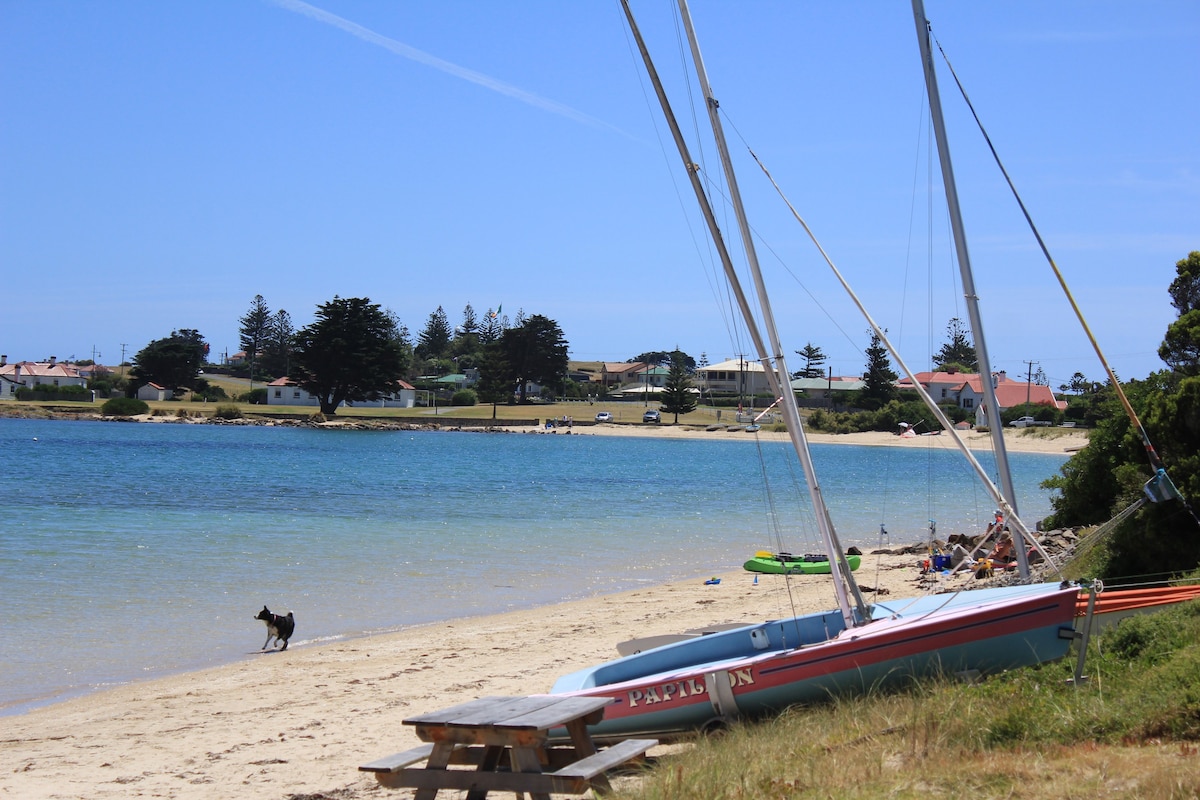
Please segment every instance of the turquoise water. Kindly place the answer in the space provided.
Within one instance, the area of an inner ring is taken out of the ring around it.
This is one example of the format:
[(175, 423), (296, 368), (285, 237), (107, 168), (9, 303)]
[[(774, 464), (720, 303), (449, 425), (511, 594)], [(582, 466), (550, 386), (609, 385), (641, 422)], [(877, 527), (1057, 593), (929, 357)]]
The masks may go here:
[[(439, 432), (383, 432), (1, 419), (0, 446), (7, 457), (0, 483), (8, 507), (0, 537), (0, 714), (20, 711), (97, 688), (242, 659), (261, 648), (266, 628), (252, 617), (264, 605), (296, 613), (297, 627), (291, 646), (530, 606), (735, 569), (756, 549), (782, 545), (797, 552), (818, 549), (796, 460), (786, 445), (619, 437)], [(941, 535), (983, 527), (993, 507), (958, 455), (928, 449), (814, 446), (823, 491), (845, 546), (892, 547), (925, 540), (931, 518)], [(1049, 512), (1048, 496), (1036, 487), (1064, 462), (1061, 456), (1014, 454), (1011, 458), (1025, 519), (1034, 521)]]

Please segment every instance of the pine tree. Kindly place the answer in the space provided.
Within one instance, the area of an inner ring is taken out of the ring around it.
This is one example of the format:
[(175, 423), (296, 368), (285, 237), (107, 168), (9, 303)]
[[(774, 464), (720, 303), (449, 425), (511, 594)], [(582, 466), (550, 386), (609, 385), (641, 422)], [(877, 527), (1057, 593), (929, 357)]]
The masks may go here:
[(292, 343), (295, 334), (295, 330), (290, 316), (286, 310), (280, 309), (272, 316), (268, 325), (266, 340), (263, 347), (260, 365), (263, 374), (274, 377), (286, 376), (289, 374)]
[(452, 336), (452, 332), (444, 308), (439, 305), (437, 309), (430, 314), (425, 327), (419, 335), (415, 350), (418, 357), (424, 359), (435, 359), (443, 357), (448, 351)]
[(492, 418), (496, 419), (496, 405), (501, 402), (511, 405), (514, 401), (514, 387), (517, 379), (506, 359), (502, 344), (497, 341), (484, 346), (478, 366), (479, 372), (479, 379), (475, 386), (476, 394), (482, 402), (494, 404)]
[(883, 345), (880, 337), (872, 331), (870, 344), (865, 353), (867, 358), (866, 369), (863, 378), (865, 385), (859, 394), (859, 405), (868, 410), (877, 410), (888, 402), (898, 397), (898, 388), (894, 385), (899, 375), (891, 368), (887, 350)]
[(271, 313), (262, 295), (258, 294), (253, 299), (250, 307), (246, 314), (240, 318), (240, 346), (245, 354), (249, 369), (249, 376), (252, 385), (255, 377), (258, 358), (267, 340), (271, 318)]
[(505, 327), (502, 319), (500, 315), (500, 309), (495, 310), (489, 309), (482, 321), (479, 328), (478, 335), (480, 344), (487, 345), (498, 341)]
[(974, 346), (967, 334), (968, 332), (961, 319), (955, 317), (950, 320), (947, 326), (948, 340), (933, 358), (938, 370), (944, 371), (950, 369), (962, 372), (973, 373), (978, 372), (978, 361)]
[(820, 348), (809, 342), (800, 350), (795, 351), (804, 361), (804, 367), (791, 376), (796, 379), (803, 378), (819, 378), (824, 377), (825, 373), (824, 365), (827, 360), (826, 356)]
[(697, 398), (692, 389), (692, 383), (687, 365), (688, 357), (677, 348), (671, 355), (668, 376), (661, 393), (661, 409), (669, 413), (674, 413), (674, 424), (678, 423), (679, 415), (689, 413), (697, 407)]
[(465, 334), (477, 334), (479, 327), (479, 321), (472, 306), (469, 302), (464, 308), (462, 314), (462, 322), (455, 333), (460, 335)]

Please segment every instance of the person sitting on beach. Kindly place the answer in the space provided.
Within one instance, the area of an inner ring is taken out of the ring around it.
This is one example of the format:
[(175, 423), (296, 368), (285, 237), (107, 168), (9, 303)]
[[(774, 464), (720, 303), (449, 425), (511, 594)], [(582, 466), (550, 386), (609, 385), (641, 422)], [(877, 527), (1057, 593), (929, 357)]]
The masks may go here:
[(995, 547), (989, 555), (989, 558), (996, 562), (1006, 563), (1015, 560), (1014, 549), (1014, 545), (1011, 533), (1005, 530)]

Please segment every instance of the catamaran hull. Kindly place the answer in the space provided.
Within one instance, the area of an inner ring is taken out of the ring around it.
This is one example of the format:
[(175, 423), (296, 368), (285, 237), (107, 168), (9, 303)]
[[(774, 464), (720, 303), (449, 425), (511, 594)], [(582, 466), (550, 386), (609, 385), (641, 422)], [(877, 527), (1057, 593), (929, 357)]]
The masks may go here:
[[(1094, 620), (1092, 630), (1094, 632), (1110, 627), (1131, 616), (1161, 610), (1169, 606), (1200, 598), (1200, 585), (1168, 585), (1170, 586), (1124, 589), (1107, 589), (1096, 596), (1093, 611)], [(1077, 605), (1076, 616), (1081, 618), (1087, 613), (1088, 597), (1081, 597)]]
[[(556, 694), (615, 697), (601, 722), (592, 728), (593, 735), (610, 738), (648, 733), (663, 735), (701, 728), (718, 721), (777, 712), (792, 705), (823, 701), (833, 696), (895, 686), (915, 678), (971, 671), (988, 674), (1063, 658), (1075, 637), (1073, 627), (1077, 590), (1059, 590), (968, 607), (949, 607), (920, 616), (881, 620), (798, 647), (779, 647), (786, 628), (801, 625), (818, 626), (836, 624), (834, 614), (819, 614), (757, 625), (670, 645), (566, 676), (553, 688)], [(686, 657), (693, 657), (693, 665), (583, 687), (597, 676), (619, 676), (636, 670), (640, 658), (648, 669)], [(720, 659), (738, 637), (774, 642), (757, 655)]]

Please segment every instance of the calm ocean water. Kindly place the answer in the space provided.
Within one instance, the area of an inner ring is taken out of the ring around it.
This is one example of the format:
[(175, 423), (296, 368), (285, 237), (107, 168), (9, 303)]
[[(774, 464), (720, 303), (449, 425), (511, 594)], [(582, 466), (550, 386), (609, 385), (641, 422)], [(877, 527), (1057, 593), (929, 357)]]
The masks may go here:
[[(239, 660), (260, 649), (266, 629), (251, 617), (264, 605), (297, 614), (292, 646), (553, 602), (735, 569), (756, 549), (775, 546), (770, 505), (786, 521), (781, 531), (784, 546), (798, 552), (818, 549), (801, 477), (787, 445), (568, 435), (350, 431), (0, 419), (0, 446), (7, 457), (0, 484), (8, 509), (0, 537), (0, 714), (10, 714), (106, 686)], [(958, 455), (939, 451), (830, 445), (814, 447), (814, 459), (843, 544), (877, 548), (881, 523), (890, 531), (884, 547), (923, 541), (932, 518), (940, 535), (983, 527), (993, 507)], [(1049, 512), (1048, 496), (1037, 486), (1063, 463), (1062, 456), (1013, 454), (1012, 461), (1024, 518), (1032, 522)]]

